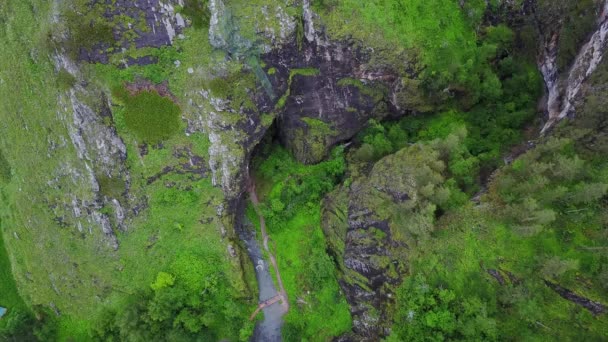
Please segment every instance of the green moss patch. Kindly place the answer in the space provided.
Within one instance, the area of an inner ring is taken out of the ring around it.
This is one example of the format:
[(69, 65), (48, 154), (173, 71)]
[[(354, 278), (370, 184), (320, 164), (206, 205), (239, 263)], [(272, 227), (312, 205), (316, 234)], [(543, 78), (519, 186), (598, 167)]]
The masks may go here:
[(9, 182), (11, 178), (11, 170), (10, 165), (4, 156), (1, 150), (0, 153), (0, 185)]
[(275, 109), (282, 109), (285, 105), (287, 100), (290, 95), (291, 91), (291, 86), (294, 77), (298, 75), (307, 77), (311, 76), (315, 76), (320, 73), (319, 69), (313, 68), (302, 68), (300, 69), (294, 69), (290, 70), (290, 74), (289, 76), (287, 90), (283, 96), (278, 100), (276, 106), (275, 104)]
[(125, 122), (128, 128), (143, 141), (150, 143), (157, 143), (170, 137), (177, 132), (180, 126), (180, 120), (179, 118), (181, 111), (178, 105), (168, 98), (160, 96), (156, 91), (144, 91), (133, 96), (128, 95), (125, 99)]
[(126, 184), (124, 180), (120, 178), (112, 178), (105, 175), (101, 175), (98, 179), (101, 194), (111, 198), (121, 198), (123, 193), (125, 193), (126, 189)]
[(59, 88), (63, 90), (67, 90), (71, 88), (75, 85), (77, 81), (76, 78), (65, 69), (62, 68), (57, 75), (57, 84)]
[(192, 25), (196, 28), (203, 28), (208, 27), (210, 18), (210, 13), (208, 9), (208, 0), (187, 0), (184, 2), (184, 6), (181, 13), (189, 17), (192, 21)]

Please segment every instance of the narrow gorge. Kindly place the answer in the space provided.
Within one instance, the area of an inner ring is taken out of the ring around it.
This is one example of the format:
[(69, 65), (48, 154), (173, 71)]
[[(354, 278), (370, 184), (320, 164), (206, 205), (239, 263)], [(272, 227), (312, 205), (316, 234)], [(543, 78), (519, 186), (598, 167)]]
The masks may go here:
[(603, 340), (608, 339), (608, 162), (608, 60), (608, 0), (250, 0), (4, 0), (0, 5), (0, 222), (0, 341), (254, 341)]

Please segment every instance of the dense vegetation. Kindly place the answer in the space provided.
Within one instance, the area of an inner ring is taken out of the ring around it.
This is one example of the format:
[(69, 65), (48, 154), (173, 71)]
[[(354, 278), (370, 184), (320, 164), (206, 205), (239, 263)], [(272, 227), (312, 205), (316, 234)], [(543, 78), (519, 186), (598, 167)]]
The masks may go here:
[[(302, 339), (319, 340), (327, 340), (349, 331), (351, 327), (351, 319), (347, 304), (339, 289), (333, 264), (325, 249), (325, 238), (320, 226), (321, 199), (340, 181), (344, 171), (344, 158), (342, 149), (335, 150), (331, 159), (316, 165), (308, 166), (299, 164), (284, 148), (274, 145), (266, 145), (266, 149), (254, 163), (257, 171), (255, 175), (257, 188), (262, 200), (262, 212), (266, 219), (268, 232), (277, 247), (277, 261), (291, 304), (290, 311), (286, 317), (283, 335), (287, 341)], [(248, 211), (248, 217), (253, 223), (258, 221), (251, 207)]]
[(186, 341), (199, 340), (203, 341), (230, 338), (236, 340), (247, 341), (253, 331), (253, 321), (243, 325), (243, 319), (248, 313), (248, 307), (238, 300), (238, 295), (232, 291), (225, 274), (217, 265), (221, 265), (221, 261), (212, 252), (207, 255), (181, 254), (170, 267), (171, 273), (159, 272), (148, 290), (133, 296), (118, 310), (108, 310), (102, 313), (94, 330), (93, 339), (100, 341), (144, 341), (157, 340)]
[[(572, 339), (578, 336), (590, 341), (605, 338), (606, 320), (596, 318), (583, 307), (559, 297), (549, 284), (558, 284), (592, 300), (601, 299), (605, 289), (605, 235), (606, 206), (604, 198), (607, 193), (606, 164), (584, 160), (576, 153), (570, 140), (550, 139), (529, 152), (498, 174), (481, 206), (465, 205), (444, 215), (436, 225), (438, 230), (432, 239), (421, 246), (412, 259), (412, 274), (399, 290), (394, 337), (398, 340), (424, 335), (455, 339), (541, 339), (547, 336), (557, 339)], [(575, 327), (563, 329), (575, 319)]]
[[(503, 44), (513, 37), (509, 29), (501, 25), (496, 27), (481, 25), (487, 6), (486, 1), (469, 1), (463, 2), (435, 0), (381, 0), (367, 1), (363, 7), (359, 1), (316, 1), (317, 7), (327, 21), (329, 32), (337, 37), (352, 37), (363, 42), (364, 46), (372, 46), (378, 51), (374, 58), (376, 63), (389, 65), (410, 75), (410, 79), (405, 78), (403, 85), (405, 101), (416, 109), (427, 112), (437, 106), (456, 103), (467, 108), (483, 99), (489, 101), (500, 98), (502, 94), (498, 75), (492, 68), (490, 63), (498, 53), (502, 57), (510, 50)], [(480, 37), (486, 39), (480, 44)]]

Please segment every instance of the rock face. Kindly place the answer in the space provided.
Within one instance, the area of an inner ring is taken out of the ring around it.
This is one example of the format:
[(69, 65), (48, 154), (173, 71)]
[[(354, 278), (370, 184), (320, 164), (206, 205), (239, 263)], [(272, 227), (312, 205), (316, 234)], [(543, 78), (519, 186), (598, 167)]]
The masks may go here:
[[(238, 76), (253, 82), (242, 85), (243, 92), (239, 98), (233, 94), (223, 96), (216, 94), (210, 89), (193, 89), (186, 94), (188, 109), (192, 117), (186, 117), (188, 124), (188, 133), (201, 132), (208, 135), (211, 145), (209, 149), (209, 165), (212, 175), (213, 184), (221, 187), (231, 207), (231, 215), (235, 211), (243, 193), (249, 173), (248, 169), (251, 154), (273, 121), (262, 121), (262, 113), (270, 113), (269, 96), (262, 91), (257, 91), (254, 75), (266, 76), (256, 63), (248, 67), (254, 70)], [(219, 79), (230, 77), (230, 68), (237, 66), (242, 67), (243, 62), (256, 57), (257, 46), (240, 33), (238, 18), (234, 17), (229, 7), (221, 0), (210, 0), (209, 5), (210, 14), (209, 43), (215, 48), (233, 59), (216, 60), (214, 64), (207, 66), (214, 71), (212, 78)], [(244, 106), (243, 102), (253, 100), (258, 106)]]
[(357, 340), (372, 341), (389, 334), (391, 323), (390, 315), (386, 307), (391, 300), (394, 290), (399, 284), (407, 269), (406, 264), (407, 245), (394, 236), (390, 228), (389, 219), (369, 208), (376, 194), (382, 197), (387, 194), (373, 193), (373, 185), (364, 181), (355, 181), (349, 189), (342, 189), (326, 199), (323, 226), (326, 235), (330, 239), (330, 253), (340, 265), (340, 271), (344, 274), (339, 281), (349, 303), (353, 320), (353, 331), (357, 336)]
[(303, 26), (286, 44), (262, 56), (263, 60), (271, 67), (272, 73), (268, 76), (278, 96), (275, 108), (279, 111), (277, 125), (281, 142), (291, 150), (299, 161), (306, 163), (317, 163), (324, 158), (331, 147), (338, 143), (349, 139), (362, 129), (370, 118), (382, 119), (397, 112), (388, 99), (393, 97), (391, 93), (395, 91), (398, 77), (393, 71), (369, 64), (371, 51), (362, 48), (351, 42), (342, 42), (330, 40), (319, 25), (319, 20), (310, 8), (310, 3), (306, 0), (303, 4), (302, 12)]
[[(407, 244), (394, 235), (390, 227), (390, 214), (378, 211), (380, 201), (387, 200), (393, 203), (393, 196), (385, 189), (380, 190), (378, 182), (361, 179), (352, 183), (351, 187), (341, 189), (326, 199), (323, 223), (323, 228), (330, 242), (330, 252), (340, 264), (340, 269), (343, 274), (340, 284), (350, 305), (353, 318), (353, 332), (363, 340), (374, 340), (389, 333), (388, 329), (391, 324), (387, 306), (391, 299), (393, 291), (398, 285), (407, 269), (406, 264)], [(402, 192), (395, 203), (402, 203), (408, 200), (409, 189), (392, 189)]]
[[(138, 0), (134, 1), (126, 0), (118, 0), (109, 5), (104, 6), (103, 16), (105, 20), (113, 23), (112, 32), (115, 40), (121, 48), (128, 49), (133, 45), (136, 49), (147, 48), (159, 48), (163, 46), (170, 46), (175, 38), (181, 34), (187, 23), (180, 13), (176, 13), (175, 6), (184, 6), (183, 0)], [(113, 50), (108, 50), (109, 43), (98, 43), (91, 49), (80, 49), (79, 57), (83, 60), (96, 63), (109, 63)], [(125, 61), (126, 66), (136, 64), (142, 65), (155, 63), (155, 59), (147, 55), (139, 58)], [(125, 17), (128, 18), (126, 23), (119, 23), (125, 21)]]
[[(89, 183), (90, 199), (71, 193), (72, 199), (68, 205), (70, 210), (59, 202), (53, 205), (58, 219), (62, 225), (76, 226), (81, 234), (86, 228), (91, 234), (92, 226), (99, 225), (109, 244), (114, 250), (118, 249), (118, 241), (111, 220), (119, 229), (125, 229), (124, 223), (125, 215), (123, 207), (125, 199), (123, 195), (127, 193), (130, 180), (130, 176), (125, 164), (126, 156), (126, 147), (118, 135), (115, 128), (103, 120), (111, 120), (112, 115), (108, 98), (99, 89), (85, 88), (77, 84), (73, 88), (69, 89), (60, 98), (60, 109), (59, 115), (68, 115), (72, 112), (72, 120), (67, 120), (70, 140), (76, 152), (77, 158), (84, 163), (85, 170), (79, 170), (62, 166), (63, 171), (70, 170), (77, 178), (86, 177)], [(55, 57), (55, 66), (57, 70), (64, 70), (72, 75), (76, 79), (81, 77), (79, 69), (67, 56), (60, 55)], [(92, 93), (96, 93), (100, 99), (95, 104), (99, 108), (95, 110), (81, 99), (89, 97)], [(106, 189), (108, 182), (114, 182), (123, 185), (121, 193), (112, 193)], [(114, 217), (110, 217), (100, 211), (105, 206), (114, 207)]]
[(573, 105), (576, 110), (575, 119), (570, 121), (565, 129), (571, 128), (577, 130), (580, 137), (579, 141), (582, 147), (591, 153), (602, 155), (608, 154), (608, 99), (606, 95), (608, 92), (608, 59), (604, 58), (592, 76), (582, 85), (580, 93)]

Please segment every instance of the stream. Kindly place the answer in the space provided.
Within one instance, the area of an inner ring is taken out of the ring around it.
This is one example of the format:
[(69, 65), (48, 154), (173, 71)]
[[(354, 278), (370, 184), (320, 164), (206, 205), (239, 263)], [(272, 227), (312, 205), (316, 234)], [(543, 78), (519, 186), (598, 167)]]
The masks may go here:
[[(253, 183), (248, 191), (252, 202), (256, 209), (261, 228), (262, 239), (256, 238), (257, 231), (252, 224), (245, 224), (237, 229), (238, 236), (243, 243), (254, 266), (259, 290), (258, 306), (251, 316), (252, 321), (261, 310), (265, 316), (262, 320), (257, 321), (251, 341), (269, 342), (282, 341), (281, 329), (283, 324), (283, 316), (287, 313), (289, 306), (286, 294), (277, 264), (275, 253), (269, 249), (264, 219), (258, 208), (258, 200)], [(258, 46), (258, 42), (251, 41), (240, 34), (238, 19), (233, 17), (229, 7), (225, 5), (223, 0), (209, 0), (209, 8), (211, 13), (209, 33), (209, 42), (214, 48), (225, 51), (231, 57), (243, 60), (251, 69), (270, 99), (275, 99), (276, 95), (268, 77), (262, 68), (259, 57), (263, 47)], [(276, 287), (271, 272), (274, 272), (277, 280)], [(263, 238), (264, 244), (260, 245)], [(266, 261), (264, 253), (268, 259)]]
[[(259, 302), (261, 303), (270, 299), (275, 298), (279, 294), (274, 284), (269, 263), (264, 259), (261, 247), (255, 235), (256, 234), (251, 225), (245, 225), (239, 232), (239, 237), (244, 243), (248, 254), (254, 266), (259, 290)], [(283, 305), (278, 301), (262, 309), (264, 314), (264, 319), (258, 322), (256, 326), (252, 341), (258, 342), (269, 342), (282, 341), (281, 336), (282, 318), (285, 312)]]

